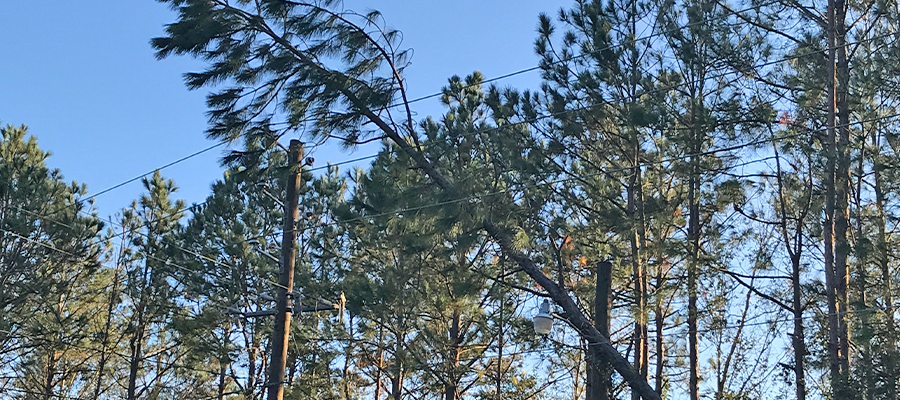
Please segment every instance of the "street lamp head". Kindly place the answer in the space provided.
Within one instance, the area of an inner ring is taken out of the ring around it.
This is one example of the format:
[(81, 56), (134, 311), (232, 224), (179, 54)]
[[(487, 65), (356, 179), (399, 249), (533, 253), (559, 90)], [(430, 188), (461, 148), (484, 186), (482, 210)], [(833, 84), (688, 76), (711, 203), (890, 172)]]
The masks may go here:
[(550, 305), (549, 301), (545, 299), (540, 306), (538, 310), (538, 314), (534, 315), (533, 321), (535, 333), (542, 335), (546, 335), (550, 333), (553, 325), (553, 318), (550, 312)]
[(266, 293), (263, 293), (259, 296), (261, 300), (268, 301), (276, 301), (276, 299), (272, 296)]

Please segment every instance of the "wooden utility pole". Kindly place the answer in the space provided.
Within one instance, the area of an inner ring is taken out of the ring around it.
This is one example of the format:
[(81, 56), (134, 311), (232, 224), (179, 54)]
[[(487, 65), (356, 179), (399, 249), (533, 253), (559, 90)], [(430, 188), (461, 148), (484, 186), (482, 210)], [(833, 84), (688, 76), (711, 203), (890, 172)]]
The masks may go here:
[[(610, 333), (611, 287), (612, 264), (608, 261), (604, 261), (597, 265), (596, 278), (597, 276), (594, 310), (594, 325), (601, 334), (608, 338)], [(608, 362), (602, 360), (599, 368), (594, 364), (589, 363), (588, 367), (587, 392), (586, 400), (609, 400), (611, 385), (611, 368)], [(593, 356), (591, 352), (587, 352), (588, 358)]]
[(275, 325), (272, 337), (272, 349), (268, 383), (268, 400), (282, 400), (284, 393), (284, 382), (293, 299), (293, 287), (296, 247), (298, 237), (297, 224), (299, 213), (299, 189), (301, 182), (301, 160), (304, 155), (300, 140), (291, 140), (289, 148), (287, 185), (284, 206), (284, 213), (282, 243), (281, 266), (277, 290), (277, 303), (275, 312)]

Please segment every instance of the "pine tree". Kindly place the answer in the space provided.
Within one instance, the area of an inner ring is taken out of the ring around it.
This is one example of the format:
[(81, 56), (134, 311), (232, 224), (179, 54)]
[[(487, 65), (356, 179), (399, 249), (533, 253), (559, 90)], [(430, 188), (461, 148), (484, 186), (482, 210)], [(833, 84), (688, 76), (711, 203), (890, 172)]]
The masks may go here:
[(103, 225), (94, 215), (80, 215), (88, 210), (79, 198), (86, 193), (86, 186), (64, 181), (60, 171), (48, 168), (45, 163), (50, 154), (40, 149), (36, 140), (25, 127), (6, 126), (0, 129), (0, 176), (3, 182), (0, 192), (3, 206), (0, 210), (0, 238), (3, 242), (0, 253), (0, 366), (5, 376), (0, 382), (0, 388), (7, 387), (11, 392), (38, 395), (42, 397), (77, 394), (79, 385), (92, 378), (86, 368), (97, 350), (89, 344), (95, 331), (90, 327), (100, 307), (99, 296), (108, 278), (99, 273), (102, 249), (99, 234)]
[[(289, 130), (308, 120), (314, 123), (309, 133), (319, 137), (341, 136), (349, 146), (372, 137), (389, 139), (449, 198), (459, 199), (465, 196), (461, 183), (449, 180), (425, 155), (414, 123), (402, 73), (406, 65), (406, 52), (397, 50), (398, 33), (382, 28), (378, 12), (362, 15), (340, 10), (336, 1), (315, 5), (272, 0), (255, 3), (210, 3), (203, 1), (166, 1), (179, 12), (179, 20), (166, 28), (166, 36), (152, 40), (159, 57), (177, 54), (190, 54), (203, 58), (211, 64), (205, 72), (187, 75), (188, 87), (198, 88), (225, 81), (234, 85), (209, 96), (212, 127), (208, 132), (211, 136), (230, 140), (264, 138), (271, 144), (282, 133), (276, 130), (271, 118), (284, 116)], [(564, 289), (542, 272), (532, 259), (518, 249), (509, 220), (497, 221), (478, 214), (478, 226), (494, 239), (506, 257), (513, 260), (564, 309), (569, 320), (585, 337), (598, 357), (608, 359), (616, 370), (647, 399), (658, 398), (646, 382), (591, 324)], [(395, 119), (390, 109), (395, 101), (401, 102), (402, 114)], [(341, 61), (328, 66), (319, 60), (336, 56)], [(252, 91), (257, 94), (248, 101), (244, 95)]]
[(146, 394), (163, 392), (179, 357), (179, 352), (173, 347), (177, 340), (173, 332), (168, 329), (169, 322), (179, 306), (173, 302), (180, 285), (169, 280), (174, 268), (169, 260), (172, 254), (171, 247), (167, 245), (168, 238), (177, 232), (179, 220), (184, 216), (184, 202), (170, 198), (177, 189), (173, 181), (164, 179), (158, 171), (150, 178), (141, 179), (147, 193), (123, 211), (123, 227), (133, 233), (123, 251), (128, 255), (124, 268), (124, 296), (126, 304), (126, 326), (123, 333), (127, 342), (127, 369), (125, 399), (136, 399)]

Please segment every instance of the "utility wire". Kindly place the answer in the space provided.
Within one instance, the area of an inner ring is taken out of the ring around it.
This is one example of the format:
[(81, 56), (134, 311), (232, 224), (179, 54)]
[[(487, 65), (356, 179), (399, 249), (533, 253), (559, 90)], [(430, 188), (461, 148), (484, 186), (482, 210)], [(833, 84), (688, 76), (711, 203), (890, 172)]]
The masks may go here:
[[(514, 190), (521, 190), (551, 184), (555, 184), (574, 179), (582, 179), (593, 176), (631, 169), (635, 167), (627, 167), (590, 174), (576, 176), (519, 187), (510, 188), (500, 191), (453, 200), (377, 214), (363, 216), (347, 220), (335, 220), (334, 224), (352, 222), (358, 220), (406, 212), (478, 199), (510, 192)], [(764, 139), (720, 149), (710, 150), (693, 155), (708, 155), (725, 151), (731, 151), (772, 141), (799, 136), (801, 134), (794, 134), (775, 138)], [(544, 118), (551, 118), (559, 114), (585, 110), (602, 104), (595, 104), (589, 106), (572, 109), (553, 114), (541, 116), (530, 121), (522, 121), (474, 132), (470, 134), (481, 134), (519, 124), (532, 123)], [(193, 154), (160, 167), (154, 171), (170, 166), (225, 144), (224, 141)], [(818, 52), (811, 52), (771, 61), (755, 66), (757, 68), (795, 59)], [(121, 183), (95, 194), (92, 198), (103, 194), (153, 173), (153, 171)], [(217, 265), (232, 266), (188, 250), (180, 248), (184, 252), (200, 257)], [(899, 114), (892, 114), (877, 117), (862, 121), (854, 121), (844, 125), (850, 125), (895, 117)], [(692, 155), (686, 155), (681, 157), (638, 164), (637, 166), (673, 162)], [(144, 254), (147, 256), (192, 273), (200, 273), (155, 257), (155, 256)], [(374, 155), (345, 161), (341, 163), (349, 163), (378, 156)], [(668, 90), (674, 87), (688, 84), (686, 82), (670, 87), (658, 88), (654, 90)], [(864, 41), (869, 41), (894, 34), (886, 34), (869, 38)], [(3, 230), (8, 233), (27, 240), (31, 240), (15, 233)], [(737, 71), (728, 71), (721, 76), (735, 73)], [(713, 75), (706, 79), (715, 79)], [(316, 168), (319, 169), (328, 168), (328, 166)], [(859, 40), (856, 44), (864, 42)], [(115, 224), (112, 220), (108, 221)]]
[[(460, 199), (452, 200), (382, 213), (358, 217), (346, 220), (335, 220), (329, 224), (335, 225), (344, 224), (360, 220), (374, 218), (382, 216), (400, 214), (411, 211), (416, 211), (428, 208), (470, 201), (490, 196), (500, 195), (515, 190), (523, 190), (577, 179), (582, 180), (589, 177), (620, 171), (625, 171), (635, 167), (627, 167), (600, 172), (569, 177), (527, 185), (523, 187), (514, 187), (490, 193), (470, 196)], [(773, 138), (768, 138), (723, 148), (706, 151), (663, 160), (659, 160), (638, 164), (645, 166), (653, 164), (663, 164), (680, 160), (696, 155), (701, 156), (711, 155), (719, 152), (732, 151), (765, 143), (800, 136), (800, 133)], [(852, 125), (880, 120), (892, 119), (898, 117), (900, 113), (883, 115), (864, 120), (850, 122), (842, 125)], [(180, 250), (218, 265), (230, 268), (234, 267), (198, 253), (176, 246)], [(181, 269), (194, 273), (200, 272), (177, 266)], [(158, 261), (165, 262), (166, 261), (156, 258)], [(276, 282), (268, 281), (278, 286)], [(771, 159), (768, 157), (763, 160)]]
[[(477, 130), (458, 136), (463, 137), (486, 134), (515, 126), (534, 123), (541, 120), (559, 117), (571, 113), (588, 110), (606, 105), (608, 103), (596, 103), (593, 104), (537, 116), (533, 118), (506, 124), (486, 129)], [(791, 61), (821, 52), (816, 50), (764, 62), (750, 67), (753, 70)], [(684, 81), (680, 83), (659, 87), (640, 93), (641, 97), (670, 90), (683, 86), (694, 84), (698, 81)], [(898, 33), (888, 33), (857, 41), (853, 43), (848, 43), (844, 46), (856, 45), (890, 36), (896, 36)], [(704, 80), (712, 80), (744, 72), (731, 70), (717, 74), (708, 75)], [(882, 118), (873, 118), (867, 120), (850, 122), (842, 125), (851, 126), (860, 123), (874, 121)], [(353, 162), (377, 157), (380, 153), (348, 161)], [(438, 142), (424, 143), (421, 148), (442, 144)], [(828, 130), (826, 127), (806, 132), (810, 133)], [(769, 140), (762, 140), (758, 143), (764, 143)], [(739, 148), (748, 146), (737, 145)], [(897, 115), (885, 116), (889, 118)], [(796, 134), (791, 137), (800, 135)], [(785, 139), (790, 137), (782, 137)]]
[[(522, 69), (487, 79), (477, 84), (463, 86), (462, 88), (465, 89), (488, 83), (492, 83), (512, 77), (539, 70), (559, 64), (577, 60), (583, 58), (596, 54), (646, 41), (664, 35), (681, 31), (690, 27), (714, 23), (720, 21), (720, 18), (712, 18), (682, 25), (668, 30), (661, 31), (647, 35), (605, 46), (595, 50), (550, 62), (546, 64), (542, 64)], [(437, 97), (442, 96), (444, 92), (438, 92), (422, 96), (408, 101), (390, 104), (385, 108), (392, 108), (401, 106), (405, 104), (411, 104)], [(771, 1), (741, 10), (735, 11), (729, 11), (729, 14), (741, 14), (759, 10), (764, 7), (779, 3), (779, 1)], [(308, 118), (302, 122), (305, 123), (314, 122), (316, 119)], [(290, 124), (286, 122), (282, 124)]]
[[(648, 40), (663, 35), (680, 31), (693, 26), (707, 24), (720, 20), (716, 18), (691, 23), (667, 30), (610, 45), (585, 53), (554, 61), (546, 65), (539, 65), (523, 69), (485, 80), (479, 84), (490, 83), (550, 66), (583, 58), (596, 53), (610, 50)], [(97, 197), (143, 178), (155, 172), (177, 164), (212, 150), (227, 143), (225, 140), (177, 160), (166, 164), (151, 171), (114, 185), (80, 201), (89, 201)], [(805, 54), (796, 55), (754, 66), (753, 68), (759, 68), (817, 53), (817, 51), (811, 51)], [(386, 108), (391, 108), (401, 105), (414, 103), (440, 96), (442, 92), (432, 94), (413, 99), (407, 102), (390, 105)], [(758, 5), (742, 10), (730, 12), (730, 14), (741, 14), (753, 11), (758, 11), (763, 7), (777, 3), (777, 1), (771, 1), (766, 3)], [(846, 43), (845, 46), (855, 45), (895, 34), (889, 33), (871, 37), (852, 43)], [(366, 160), (377, 157), (376, 154), (338, 163), (332, 165), (338, 165)], [(664, 90), (669, 90), (688, 83), (684, 83), (659, 88), (641, 94), (643, 95)], [(314, 122), (316, 119), (308, 118), (303, 122)], [(313, 168), (312, 171), (327, 168), (327, 166)], [(476, 85), (467, 85), (466, 88)], [(729, 73), (736, 73), (739, 71), (733, 71)]]
[[(429, 204), (380, 213), (362, 216), (344, 220), (337, 220), (337, 223), (346, 223), (365, 219), (397, 214), (457, 203), (466, 202), (496, 195), (548, 185), (552, 185), (573, 180), (582, 180), (586, 178), (617, 172), (627, 171), (637, 167), (670, 163), (694, 156), (706, 156), (722, 152), (731, 151), (767, 143), (801, 136), (803, 134), (797, 133), (771, 138), (761, 139), (737, 145), (695, 153), (667, 159), (639, 163), (636, 167), (632, 166), (606, 170), (594, 173), (578, 175), (516, 187), (509, 188), (489, 193), (476, 195)], [(840, 125), (852, 125), (869, 122), (900, 117), (900, 113), (890, 114)], [(826, 127), (819, 130), (806, 132), (824, 131)]]
[(81, 202), (87, 202), (92, 200), (99, 196), (141, 179), (158, 171), (162, 170), (193, 158), (226, 144), (228, 142), (222, 141), (220, 142), (171, 162), (156, 168), (148, 172), (127, 180), (114, 185), (98, 192), (86, 198), (81, 200)]
[[(550, 62), (547, 66), (550, 66), (583, 58), (593, 54), (649, 40), (662, 35), (676, 32), (694, 26), (711, 23), (712, 19), (687, 24), (676, 28), (621, 42), (575, 56)], [(114, 190), (152, 174), (157, 171), (167, 168), (207, 152), (227, 143), (223, 141), (155, 169), (151, 171), (105, 189), (81, 201), (89, 201), (101, 195)], [(542, 65), (537, 65), (484, 80), (478, 84), (464, 86), (463, 89), (494, 82), (541, 69), (547, 67)], [(310, 169), (310, 171), (316, 171), (339, 165), (348, 164), (375, 158), (379, 155), (377, 154), (370, 155)], [(441, 96), (444, 92), (436, 92), (431, 94), (416, 98), (404, 103), (396, 103), (386, 107), (393, 108), (405, 104), (411, 104)], [(741, 14), (751, 11), (757, 11), (763, 7), (777, 3), (777, 0), (734, 12), (734, 14)], [(314, 122), (315, 119), (307, 118), (304, 123)]]
[[(151, 171), (107, 188), (83, 200), (87, 201), (145, 177), (157, 171), (179, 163), (223, 145), (228, 142), (222, 141), (192, 154), (164, 165)], [(604, 105), (606, 103), (599, 103), (590, 106), (575, 108), (536, 117), (531, 121), (519, 121), (488, 129), (474, 132), (460, 136), (483, 134), (517, 125), (534, 123), (542, 119), (550, 118), (581, 110), (586, 110)], [(812, 50), (805, 53), (796, 54), (754, 65), (750, 69), (757, 69), (806, 57), (821, 52), (816, 50)], [(674, 89), (683, 86), (696, 83), (685, 81), (680, 83), (656, 88), (639, 94), (644, 96)], [(897, 35), (896, 33), (887, 33), (844, 44), (844, 46), (857, 45), (887, 37)], [(332, 164), (330, 165), (340, 165), (358, 162), (377, 157), (378, 153)], [(536, 66), (484, 81), (486, 83), (542, 67)], [(704, 79), (709, 80), (743, 72), (732, 70), (715, 75), (709, 75)], [(409, 103), (417, 102), (440, 95), (440, 93), (430, 95), (409, 101)], [(563, 62), (583, 57), (592, 53), (588, 53), (560, 60), (553, 63)], [(637, 38), (633, 42), (649, 39), (664, 33), (656, 33), (645, 37)], [(774, 1), (766, 4), (735, 12), (741, 13), (753, 10), (763, 6), (775, 3)], [(627, 43), (619, 43), (597, 51), (601, 51), (625, 45)], [(310, 169), (314, 171), (329, 168), (329, 165)], [(304, 122), (314, 122), (314, 119), (308, 119)], [(705, 24), (711, 21), (698, 21)], [(682, 26), (679, 30), (688, 26)]]
[[(581, 111), (586, 111), (601, 106), (605, 105), (605, 102), (589, 105), (538, 116), (528, 119), (486, 129), (478, 130), (458, 136), (463, 137), (486, 134), (503, 129), (524, 124), (530, 124), (545, 119), (558, 117), (570, 113)], [(769, 61), (752, 66), (752, 70), (774, 65), (782, 62), (786, 62), (802, 58), (811, 55), (819, 53), (819, 51), (812, 50), (805, 53), (796, 54), (786, 57)], [(656, 88), (652, 90), (641, 93), (642, 96), (669, 90), (686, 85), (696, 83), (685, 81), (680, 83)], [(860, 40), (854, 43), (847, 43), (845, 46), (857, 45), (882, 38), (896, 35), (896, 33), (888, 33), (879, 35)], [(378, 157), (381, 152), (371, 155), (343, 161), (330, 165), (339, 165), (357, 162)], [(705, 78), (707, 80), (719, 78), (742, 72), (731, 70), (716, 75), (714, 74), (710, 75)], [(421, 148), (442, 144), (438, 142), (426, 143)], [(871, 120), (850, 122), (848, 126), (858, 123), (877, 120), (877, 118)], [(314, 171), (329, 168), (328, 165), (310, 169)], [(129, 182), (124, 182), (115, 186), (120, 187)], [(813, 132), (826, 130), (828, 128), (822, 128)], [(210, 150), (211, 148), (201, 150), (201, 152)], [(107, 192), (112, 189), (108, 189), (101, 192), (102, 193)], [(138, 177), (129, 181), (133, 181), (142, 177)], [(147, 176), (153, 172), (141, 176)], [(201, 205), (207, 202), (197, 203)], [(223, 142), (218, 145), (225, 144)]]
[[(513, 187), (498, 191), (435, 203), (353, 218), (345, 220), (334, 220), (331, 224), (344, 224), (355, 221), (402, 213), (470, 201), (511, 192), (515, 190), (523, 190), (540, 186), (556, 184), (572, 180), (582, 180), (589, 177), (601, 175), (619, 171), (625, 171), (635, 167), (627, 167), (588, 174), (574, 176), (517, 187)], [(680, 160), (693, 156), (704, 156), (726, 151), (732, 151), (765, 143), (800, 136), (799, 133), (774, 138), (769, 138), (736, 145), (668, 159), (641, 163), (637, 166), (645, 166), (655, 164), (663, 164)], [(194, 271), (189, 268), (175, 264), (152, 255), (144, 253), (147, 257), (193, 274), (207, 275), (211, 272)], [(176, 246), (182, 251), (220, 266), (235, 268), (230, 265), (189, 250)], [(865, 120), (854, 121), (844, 124), (848, 126), (863, 123), (894, 118), (900, 116), (900, 112), (895, 114), (883, 115)], [(11, 235), (57, 250), (50, 245), (30, 239), (13, 232), (1, 230)], [(278, 287), (279, 283), (268, 280), (268, 282)], [(110, 223), (117, 224), (110, 219)], [(219, 279), (217, 275), (211, 275)], [(132, 233), (136, 229), (131, 229)], [(71, 256), (75, 256), (67, 252)]]
[[(624, 167), (615, 169), (608, 169), (601, 172), (573, 176), (516, 187), (512, 187), (498, 191), (412, 207), (357, 217), (344, 220), (334, 220), (321, 226), (330, 225), (336, 226), (362, 220), (392, 215), (399, 215), (403, 213), (471, 201), (512, 192), (548, 185), (552, 185), (574, 180), (578, 180), (610, 173), (630, 170), (635, 167)], [(657, 164), (664, 164), (695, 156), (705, 156), (728, 151), (732, 151), (780, 140), (796, 137), (802, 135), (799, 133), (772, 138), (761, 139), (732, 146), (695, 153), (667, 159), (640, 163), (638, 166), (647, 166)], [(179, 250), (217, 265), (232, 269), (235, 267), (228, 264), (178, 246), (174, 246)], [(842, 124), (848, 126), (875, 121), (891, 119), (900, 116), (900, 112)], [(148, 257), (179, 269), (195, 274), (208, 275), (212, 272), (195, 271), (148, 254), (144, 253)], [(24, 239), (24, 237), (15, 233), (3, 230), (3, 231)], [(276, 282), (266, 280), (277, 287), (281, 286)], [(115, 223), (110, 218), (109, 223)], [(215, 275), (211, 276), (222, 279)]]

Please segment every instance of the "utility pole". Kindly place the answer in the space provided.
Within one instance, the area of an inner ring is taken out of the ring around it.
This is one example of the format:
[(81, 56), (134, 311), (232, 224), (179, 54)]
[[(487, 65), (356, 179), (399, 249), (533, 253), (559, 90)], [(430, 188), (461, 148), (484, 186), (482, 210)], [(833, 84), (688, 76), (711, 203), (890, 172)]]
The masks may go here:
[(301, 183), (301, 160), (304, 154), (300, 140), (291, 140), (289, 148), (287, 186), (284, 207), (284, 216), (282, 242), (281, 267), (277, 290), (277, 303), (275, 313), (275, 325), (272, 337), (272, 347), (271, 360), (269, 368), (268, 400), (282, 400), (284, 393), (284, 381), (293, 299), (293, 287), (296, 247), (298, 237), (297, 224), (299, 213), (299, 187)]

